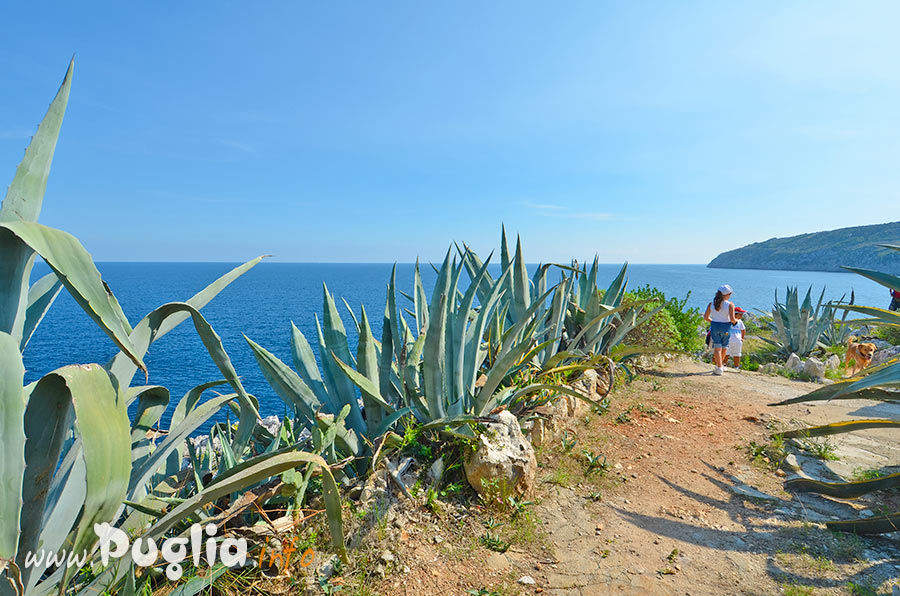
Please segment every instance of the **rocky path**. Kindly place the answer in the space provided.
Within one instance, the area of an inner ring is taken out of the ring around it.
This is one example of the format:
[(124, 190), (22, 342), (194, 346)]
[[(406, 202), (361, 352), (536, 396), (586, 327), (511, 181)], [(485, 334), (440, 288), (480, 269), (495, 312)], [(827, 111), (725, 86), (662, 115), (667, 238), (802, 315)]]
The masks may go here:
[[(596, 502), (596, 493), (582, 484), (542, 483), (537, 515), (545, 524), (556, 559), (535, 564), (536, 593), (571, 596), (637, 594), (780, 594), (791, 586), (802, 586), (810, 594), (851, 594), (854, 586), (885, 586), (900, 575), (900, 557), (895, 538), (859, 539), (825, 531), (820, 521), (869, 515), (870, 503), (840, 502), (808, 495), (797, 496), (782, 491), (783, 478), (766, 468), (765, 462), (751, 463), (746, 447), (767, 442), (771, 427), (798, 421), (813, 424), (856, 417), (884, 417), (890, 406), (873, 406), (872, 402), (852, 401), (773, 408), (766, 404), (814, 390), (818, 385), (744, 372), (712, 377), (709, 365), (681, 361), (645, 378), (615, 400), (609, 413), (599, 419), (604, 428), (583, 428), (574, 420), (570, 431), (587, 447), (596, 439), (598, 448), (615, 455), (616, 464), (606, 473), (617, 485)], [(817, 467), (816, 474), (849, 476), (856, 470), (900, 463), (897, 435), (886, 431), (867, 431), (833, 440), (839, 461)], [(808, 468), (813, 459), (801, 456), (798, 462)], [(615, 421), (621, 410), (631, 419)]]

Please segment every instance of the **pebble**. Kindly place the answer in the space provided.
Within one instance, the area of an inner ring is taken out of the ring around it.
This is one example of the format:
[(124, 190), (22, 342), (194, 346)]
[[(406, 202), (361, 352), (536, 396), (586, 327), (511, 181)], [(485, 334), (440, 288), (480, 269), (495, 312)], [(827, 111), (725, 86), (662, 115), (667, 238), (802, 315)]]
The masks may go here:
[(536, 585), (536, 581), (531, 577), (526, 575), (519, 578), (518, 583), (524, 585)]

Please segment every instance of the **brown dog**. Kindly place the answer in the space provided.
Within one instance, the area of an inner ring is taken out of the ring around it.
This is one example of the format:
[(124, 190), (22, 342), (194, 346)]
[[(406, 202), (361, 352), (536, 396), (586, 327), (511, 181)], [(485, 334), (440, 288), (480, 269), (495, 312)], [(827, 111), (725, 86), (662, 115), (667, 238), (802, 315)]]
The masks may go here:
[(857, 343), (852, 341), (849, 341), (844, 363), (848, 364), (846, 377), (851, 377), (856, 375), (869, 365), (876, 350), (876, 346), (872, 343)]

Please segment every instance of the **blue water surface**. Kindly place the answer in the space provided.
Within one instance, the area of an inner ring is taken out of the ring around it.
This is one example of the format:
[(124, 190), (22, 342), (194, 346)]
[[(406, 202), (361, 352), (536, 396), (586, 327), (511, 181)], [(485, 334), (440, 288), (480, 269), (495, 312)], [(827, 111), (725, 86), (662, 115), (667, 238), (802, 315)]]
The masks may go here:
[[(202, 311), (220, 337), (247, 390), (259, 398), (262, 415), (284, 415), (285, 406), (264, 381), (243, 333), (291, 365), (289, 321), (293, 321), (316, 348), (315, 314), (321, 318), (323, 282), (337, 298), (351, 342), (351, 350), (355, 350), (356, 330), (339, 297), (343, 297), (359, 316), (360, 305), (365, 307), (377, 339), (381, 337), (381, 323), (392, 264), (261, 263), (228, 287)], [(776, 287), (782, 297), (785, 285), (814, 286), (816, 298), (824, 285), (827, 298), (837, 299), (855, 289), (857, 303), (885, 307), (890, 300), (886, 289), (858, 275), (843, 273), (710, 269), (702, 265), (629, 265), (629, 288), (649, 284), (662, 289), (667, 295), (683, 297), (690, 291), (689, 305), (703, 309), (721, 283), (729, 283), (734, 289), (733, 301), (746, 309), (770, 309)], [(130, 263), (112, 262), (97, 264), (103, 276), (116, 295), (133, 326), (145, 315), (164, 302), (185, 300), (237, 264), (215, 263)], [(118, 351), (110, 339), (103, 334), (64, 290), (34, 335), (25, 352), (26, 381), (32, 381), (55, 368), (74, 363), (106, 362)], [(165, 385), (172, 394), (172, 405), (162, 420), (165, 429), (173, 406), (194, 385), (222, 378), (188, 320), (152, 346), (145, 360), (149, 370), (149, 384)], [(398, 264), (397, 279), (399, 289), (411, 293), (414, 265)], [(603, 288), (617, 275), (620, 265), (601, 265), (600, 284)], [(435, 274), (428, 264), (421, 267), (426, 289), (431, 287)], [(35, 278), (49, 271), (42, 262), (35, 266)], [(134, 384), (144, 384), (142, 374), (138, 373)], [(552, 282), (559, 278), (551, 272)]]

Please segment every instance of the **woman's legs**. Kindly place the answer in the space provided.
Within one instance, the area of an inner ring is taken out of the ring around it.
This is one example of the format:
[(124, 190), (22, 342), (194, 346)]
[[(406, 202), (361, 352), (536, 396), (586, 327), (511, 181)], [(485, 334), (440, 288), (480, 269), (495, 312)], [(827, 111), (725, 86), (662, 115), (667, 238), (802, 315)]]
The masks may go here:
[(726, 348), (717, 347), (714, 348), (713, 359), (714, 363), (717, 368), (722, 368), (725, 356)]

